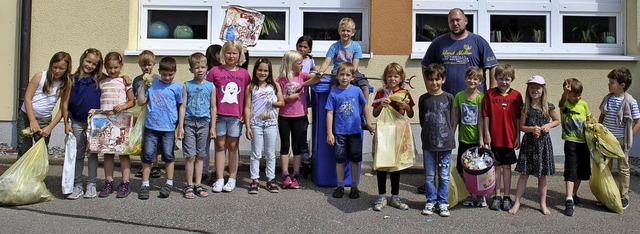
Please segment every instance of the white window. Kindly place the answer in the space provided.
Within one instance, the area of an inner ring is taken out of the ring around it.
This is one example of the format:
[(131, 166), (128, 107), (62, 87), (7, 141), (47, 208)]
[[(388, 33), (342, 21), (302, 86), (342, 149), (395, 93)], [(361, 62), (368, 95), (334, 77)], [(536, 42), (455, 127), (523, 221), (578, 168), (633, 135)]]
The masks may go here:
[(300, 36), (309, 35), (314, 39), (312, 54), (323, 58), (330, 45), (339, 39), (337, 32), (338, 24), (341, 18), (350, 16), (356, 23), (356, 31), (353, 40), (360, 44), (364, 53), (368, 54), (370, 33), (369, 24), (370, 0), (325, 0), (321, 1), (307, 0), (228, 0), (224, 1), (216, 0), (142, 0), (140, 6), (138, 25), (138, 41), (136, 50), (129, 50), (127, 54), (138, 54), (140, 50), (149, 49), (160, 55), (188, 55), (197, 51), (204, 52), (209, 45), (224, 43), (219, 38), (225, 11), (229, 5), (238, 5), (255, 9), (263, 13), (269, 22), (269, 27), (263, 26), (263, 32), (260, 36), (257, 45), (249, 49), (252, 56), (281, 56), (286, 51), (295, 49), (295, 44)]
[(432, 40), (431, 35), (438, 34), (445, 34), (448, 29), (446, 17), (450, 9), (457, 7), (463, 9), (469, 21), (467, 29), (485, 38), (499, 58), (508, 59), (624, 59), (625, 47), (624, 41), (625, 37), (625, 0), (529, 0), (525, 1), (515, 0), (459, 0), (453, 2), (449, 0), (413, 0), (413, 35), (412, 58), (417, 59), (422, 58)]

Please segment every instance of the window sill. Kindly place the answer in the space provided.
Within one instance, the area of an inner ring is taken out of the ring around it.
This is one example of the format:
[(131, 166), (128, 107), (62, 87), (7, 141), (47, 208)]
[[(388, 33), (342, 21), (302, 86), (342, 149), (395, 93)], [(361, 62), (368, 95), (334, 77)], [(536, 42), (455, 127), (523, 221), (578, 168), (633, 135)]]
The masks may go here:
[[(583, 54), (502, 54), (498, 53), (496, 56), (498, 60), (530, 60), (537, 61), (535, 60), (544, 61), (640, 61), (640, 56), (626, 55), (605, 55)], [(423, 59), (425, 52), (415, 52), (410, 55), (410, 59)]]
[[(191, 54), (196, 52), (200, 52), (204, 53), (204, 51), (184, 50), (152, 50), (156, 56), (178, 56), (178, 57), (182, 56), (186, 57), (191, 55)], [(277, 57), (281, 58), (286, 51), (275, 51), (253, 50), (249, 49), (250, 55), (252, 57)], [(125, 50), (124, 53), (125, 56), (136, 56), (140, 54), (143, 50)], [(318, 52), (310, 54), (316, 58), (321, 58), (325, 57), (325, 53)], [(363, 59), (369, 59), (373, 57), (373, 53), (363, 53)]]

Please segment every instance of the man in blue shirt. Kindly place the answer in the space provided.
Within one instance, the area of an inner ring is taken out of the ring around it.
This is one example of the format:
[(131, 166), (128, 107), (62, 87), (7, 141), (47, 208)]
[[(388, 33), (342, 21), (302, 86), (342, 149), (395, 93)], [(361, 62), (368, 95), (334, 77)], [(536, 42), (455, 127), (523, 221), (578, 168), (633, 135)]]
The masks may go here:
[[(450, 33), (439, 36), (431, 43), (421, 63), (422, 65), (423, 73), (427, 66), (433, 63), (440, 63), (444, 65), (447, 71), (446, 79), (447, 81), (444, 85), (443, 90), (449, 93), (454, 94), (466, 89), (465, 74), (466, 69), (471, 66), (478, 66), (484, 70), (489, 68), (490, 87), (496, 87), (497, 85), (494, 75), (495, 66), (499, 64), (494, 54), (487, 41), (480, 36), (466, 30), (467, 19), (463, 11), (459, 8), (453, 8), (448, 15), (448, 24)], [(484, 92), (485, 88), (484, 83), (478, 89)]]

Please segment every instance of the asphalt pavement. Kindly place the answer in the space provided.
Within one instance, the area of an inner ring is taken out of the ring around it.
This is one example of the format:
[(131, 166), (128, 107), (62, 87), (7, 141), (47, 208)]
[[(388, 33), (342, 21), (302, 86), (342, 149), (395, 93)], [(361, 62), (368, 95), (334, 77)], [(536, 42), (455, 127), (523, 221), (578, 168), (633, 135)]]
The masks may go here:
[[(377, 182), (370, 163), (364, 163), (360, 182), (361, 199), (350, 199), (346, 196), (341, 199), (331, 198), (333, 188), (315, 186), (312, 180), (303, 180), (299, 190), (283, 190), (274, 194), (268, 192), (262, 187), (257, 195), (248, 194), (247, 189), (250, 182), (248, 162), (243, 158), (240, 165), (238, 187), (231, 193), (211, 193), (208, 198), (184, 199), (178, 191), (184, 186), (183, 160), (179, 160), (175, 182), (176, 188), (169, 198), (163, 199), (157, 197), (160, 186), (165, 182), (164, 178), (152, 180), (151, 198), (145, 201), (136, 199), (141, 183), (139, 178), (132, 178), (132, 194), (127, 198), (117, 199), (114, 194), (107, 198), (68, 200), (61, 193), (61, 160), (52, 158), (49, 175), (44, 182), (55, 197), (53, 201), (17, 207), (0, 207), (0, 225), (3, 233), (225, 233), (354, 233), (422, 233), (426, 232), (481, 233), (599, 233), (607, 232), (637, 233), (640, 228), (640, 198), (640, 186), (637, 167), (633, 167), (634, 173), (631, 179), (630, 205), (621, 216), (596, 205), (596, 200), (585, 182), (578, 193), (586, 204), (583, 208), (578, 207), (573, 217), (564, 216), (564, 201), (565, 193), (561, 162), (556, 163), (557, 173), (548, 178), (548, 204), (552, 214), (546, 217), (539, 212), (537, 181), (535, 177), (530, 177), (521, 209), (516, 216), (503, 211), (492, 211), (486, 208), (470, 208), (459, 205), (451, 209), (451, 217), (427, 216), (419, 214), (425, 202), (425, 195), (415, 193), (417, 185), (423, 184), (422, 167), (418, 165), (404, 171), (401, 178), (400, 196), (406, 200), (410, 207), (406, 212), (388, 206), (380, 212), (372, 211), (371, 207), (377, 195)], [(0, 165), (8, 167), (14, 158), (13, 156), (0, 156)], [(98, 189), (104, 182), (103, 167), (98, 168)], [(514, 172), (511, 194), (515, 194), (517, 176)], [(116, 169), (116, 185), (120, 179), (119, 169)], [(134, 165), (139, 165), (139, 161), (134, 160)]]

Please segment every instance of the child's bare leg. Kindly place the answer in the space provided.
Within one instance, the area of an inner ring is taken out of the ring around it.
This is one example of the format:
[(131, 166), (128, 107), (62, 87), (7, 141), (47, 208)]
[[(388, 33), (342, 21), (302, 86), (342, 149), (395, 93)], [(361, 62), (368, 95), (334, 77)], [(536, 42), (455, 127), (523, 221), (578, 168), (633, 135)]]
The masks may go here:
[(166, 175), (166, 179), (169, 180), (173, 180), (174, 172), (174, 162), (168, 162), (170, 163), (165, 163)]
[(511, 165), (503, 165), (503, 173), (504, 191), (504, 196), (507, 197), (510, 195), (511, 175)]
[(501, 188), (502, 184), (501, 185), (502, 177), (502, 166), (498, 166), (494, 169), (496, 169), (496, 180), (495, 184), (496, 186), (495, 191), (495, 195), (498, 196), (502, 196), (501, 192)]
[(229, 178), (231, 178), (235, 179), (237, 176), (238, 167), (239, 159), (239, 150), (238, 145), (239, 141), (239, 137), (228, 137), (228, 141), (227, 141), (229, 156), (228, 162)]
[[(352, 187), (357, 187), (358, 183), (359, 175), (359, 163), (355, 162), (350, 162), (351, 170), (352, 183)], [(344, 174), (344, 169), (343, 172)]]
[(216, 149), (215, 156), (216, 178), (218, 180), (223, 179), (224, 173), (225, 160), (226, 144), (226, 136), (219, 136), (215, 139)]
[(196, 155), (195, 162), (195, 169), (194, 167), (195, 173), (195, 183), (196, 185), (200, 185), (202, 181), (202, 177), (204, 172), (204, 161), (202, 157), (197, 157)]
[(114, 159), (115, 155), (113, 154), (105, 154), (104, 157), (104, 161), (103, 165), (105, 174), (105, 177), (107, 181), (113, 181), (114, 165)]
[(129, 182), (130, 178), (131, 170), (131, 165), (130, 156), (128, 155), (120, 155), (120, 160), (122, 175), (122, 181), (125, 182)]
[(193, 185), (193, 173), (194, 167), (195, 157), (186, 157), (185, 167), (186, 181), (187, 185)]
[(294, 175), (300, 171), (301, 159), (301, 155), (294, 155), (293, 158), (293, 167)]
[(521, 174), (519, 177), (517, 185), (516, 196), (515, 201), (513, 206), (508, 212), (511, 214), (516, 214), (519, 210), (519, 208), (521, 204), (521, 199), (523, 195), (526, 188), (526, 184), (529, 176), (527, 175)]
[(540, 196), (540, 211), (545, 215), (549, 215), (550, 213), (546, 203), (547, 189), (547, 185), (546, 176), (540, 176), (538, 179), (538, 188)]
[(337, 179), (339, 184), (344, 182), (344, 175), (345, 167), (345, 163), (336, 163), (336, 171)]
[(280, 156), (281, 162), (281, 167), (283, 175), (284, 176), (288, 175), (289, 156), (288, 154), (286, 155), (281, 154)]

